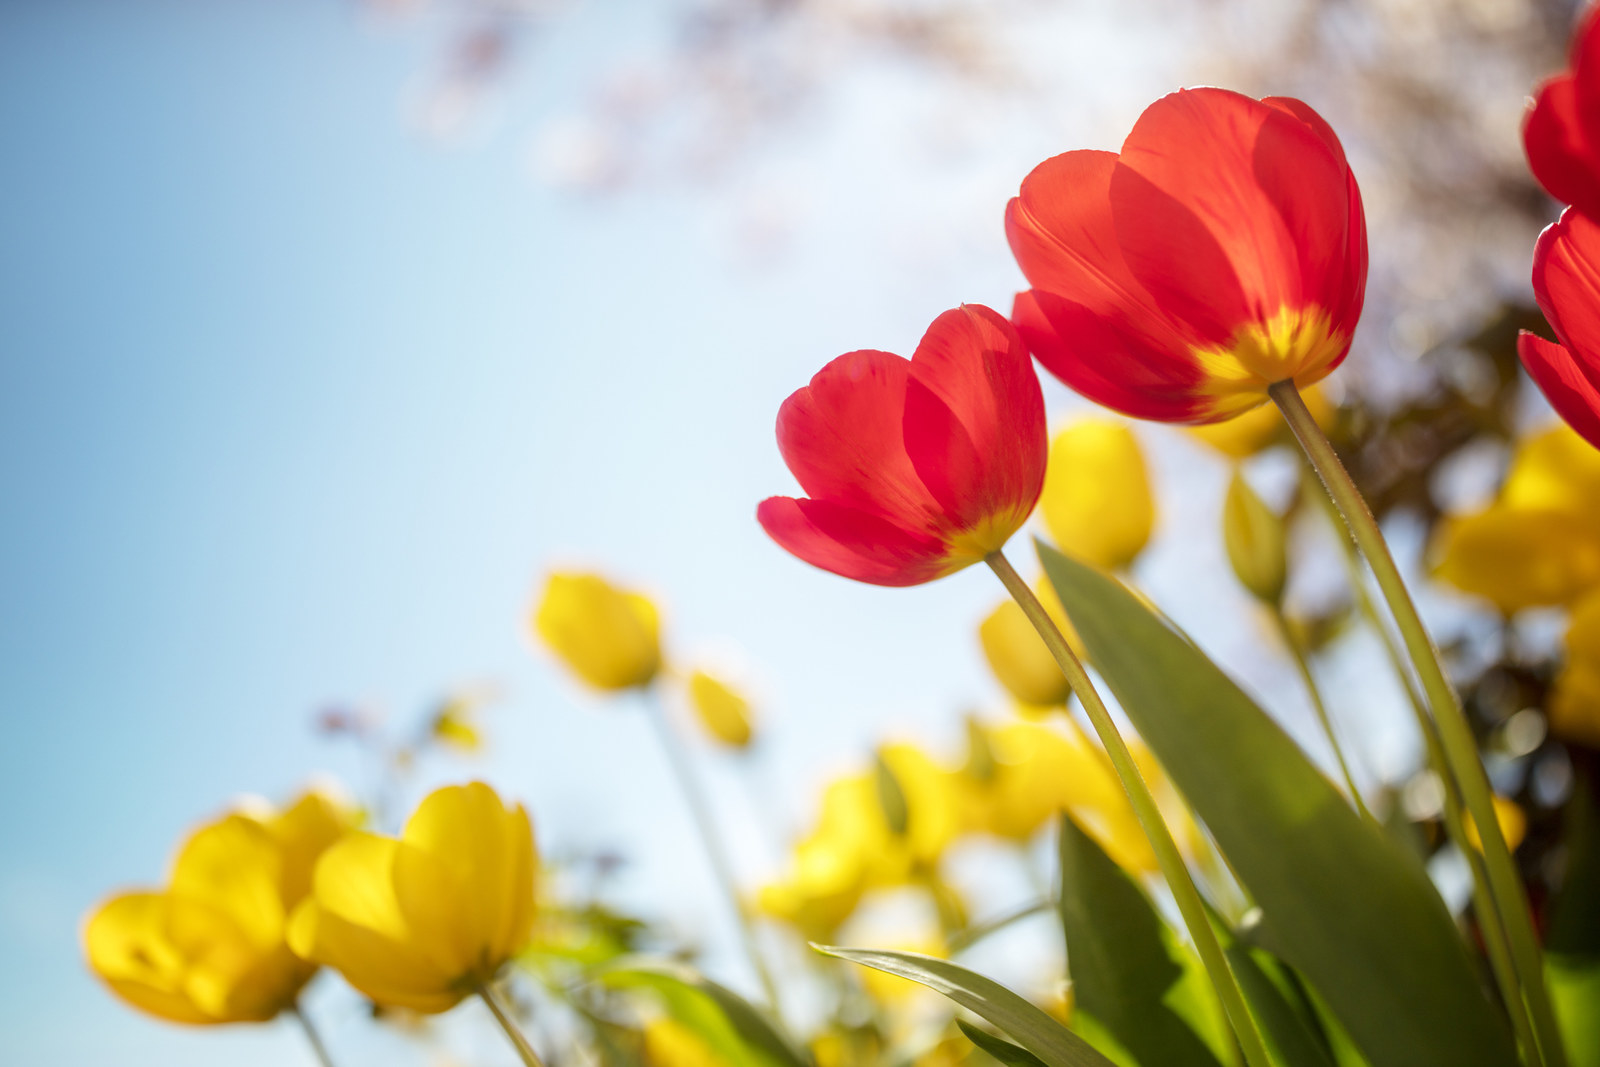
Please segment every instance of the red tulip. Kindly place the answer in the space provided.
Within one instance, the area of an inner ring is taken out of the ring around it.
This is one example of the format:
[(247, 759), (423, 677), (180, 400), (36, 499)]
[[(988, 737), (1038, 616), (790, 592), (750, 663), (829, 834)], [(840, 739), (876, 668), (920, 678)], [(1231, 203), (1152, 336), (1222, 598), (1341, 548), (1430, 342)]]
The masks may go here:
[(1523, 134), (1525, 150), (1534, 176), (1553, 198), (1600, 218), (1600, 31), (1600, 9), (1591, 9), (1575, 31), (1570, 50), (1570, 69), (1551, 78), (1540, 86), (1524, 120)]
[(760, 504), (757, 517), (769, 535), (793, 555), (834, 574), (877, 585), (902, 586), (924, 583), (968, 566), (999, 550), (1030, 514), (1042, 490), (1047, 451), (1044, 404), (1026, 349), (1004, 317), (982, 305), (966, 305), (938, 316), (909, 360), (883, 351), (855, 351), (834, 359), (783, 404), (777, 419), (777, 444), (807, 498), (772, 497)]
[(1204, 88), (1170, 94), (1145, 110), (1118, 153), (1074, 150), (1035, 167), (1006, 211), (1007, 237), (1032, 290), (1017, 295), (1012, 318), (1024, 340), (1047, 369), (1083, 395), (1132, 417), (1203, 424), (1229, 418), (1264, 402), (1268, 385), (1291, 378), (1303, 387), (1323, 378), (1346, 356), (1361, 309), (1367, 268), (1366, 229), (1359, 191), (1336, 136), (1320, 116), (1301, 101), (1284, 98), (1253, 99), (1227, 90)]
[(1524, 367), (1562, 418), (1589, 443), (1600, 449), (1600, 224), (1575, 209), (1569, 209), (1540, 235), (1534, 252), (1533, 281), (1537, 301), (1560, 342), (1552, 343), (1525, 331), (1519, 338), (1519, 354)]

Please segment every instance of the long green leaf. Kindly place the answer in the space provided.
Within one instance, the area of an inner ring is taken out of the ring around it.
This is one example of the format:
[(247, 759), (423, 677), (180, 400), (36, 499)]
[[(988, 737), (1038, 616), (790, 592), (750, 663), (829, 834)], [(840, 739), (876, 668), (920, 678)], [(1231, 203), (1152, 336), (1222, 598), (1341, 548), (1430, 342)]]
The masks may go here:
[(1463, 941), (1423, 869), (1383, 834), (1356, 816), (1342, 796), (1281, 729), (1188, 639), (1111, 577), (1040, 544), (1043, 566), (1091, 657), (1124, 711), (1213, 836), (1264, 915), (1261, 941), (1313, 983), (1374, 1067), (1503, 1067), (1518, 1061), (1504, 1017), (1487, 1000)]
[(1568, 858), (1565, 880), (1551, 906), (1546, 946), (1546, 975), (1571, 1067), (1600, 1067), (1600, 805), (1596, 801), (1593, 783), (1588, 774), (1580, 774), (1574, 783), (1573, 795), (1565, 813), (1563, 831)]
[(1305, 1018), (1296, 1010), (1250, 949), (1238, 944), (1228, 946), (1225, 952), (1243, 991), (1252, 1013), (1264, 1032), (1275, 1062), (1288, 1067), (1337, 1067), (1332, 1052), (1320, 1038), (1307, 1026)]
[(1007, 1067), (1045, 1067), (1044, 1062), (1027, 1050), (986, 1032), (962, 1020), (957, 1020), (957, 1025), (964, 1035), (975, 1045)]
[(1058, 841), (1061, 887), (1058, 903), (1077, 1011), (1092, 1016), (1141, 1067), (1161, 1067), (1168, 1064), (1220, 1067), (1220, 1061), (1193, 1027), (1216, 1009), (1203, 998), (1209, 990), (1204, 978), (1186, 966), (1185, 952), (1139, 887), (1068, 814), (1062, 816)]
[(994, 981), (951, 962), (915, 953), (880, 950), (854, 949), (812, 945), (819, 952), (914, 981), (932, 989), (988, 1021), (1024, 1049), (1038, 1057), (1048, 1067), (1117, 1067), (1090, 1045), (1031, 1002)]
[(671, 1018), (694, 1032), (734, 1067), (811, 1067), (809, 1060), (792, 1047), (762, 1014), (741, 997), (688, 966), (674, 961), (631, 957), (598, 971), (597, 979), (616, 988), (646, 988), (658, 995)]

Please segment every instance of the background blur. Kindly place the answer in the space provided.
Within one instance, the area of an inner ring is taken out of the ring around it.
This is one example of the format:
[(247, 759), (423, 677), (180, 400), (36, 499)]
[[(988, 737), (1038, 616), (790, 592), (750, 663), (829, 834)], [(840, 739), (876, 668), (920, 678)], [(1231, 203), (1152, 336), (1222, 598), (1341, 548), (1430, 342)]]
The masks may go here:
[[(750, 989), (687, 819), (639, 715), (580, 693), (530, 639), (528, 612), (548, 566), (588, 564), (649, 591), (664, 606), (669, 650), (727, 666), (759, 698), (761, 743), (754, 775), (700, 747), (748, 883), (775, 873), (783, 857), (747, 798), (752, 776), (793, 829), (809, 819), (818, 785), (891, 736), (957, 744), (964, 710), (1003, 707), (973, 633), (1000, 591), (980, 570), (914, 590), (883, 591), (814, 572), (769, 544), (752, 517), (757, 500), (792, 487), (770, 433), (779, 402), (834, 354), (870, 346), (908, 354), (935, 314), (965, 300), (1006, 309), (1020, 281), (1000, 227), (1004, 203), (1033, 164), (1070, 147), (1115, 148), (1146, 103), (1183, 84), (1302, 95), (1341, 132), (1366, 196), (1375, 263), (1357, 354), (1335, 380), (1381, 413), (1471, 371), (1456, 347), (1524, 293), (1533, 235), (1554, 214), (1525, 173), (1516, 130), (1525, 93), (1560, 61), (1573, 4), (1511, 0), (1061, 0), (683, 0), (10, 2), (0, 4), (0, 572), (0, 697), (7, 737), (0, 757), (0, 1030), (13, 1063), (301, 1063), (300, 1037), (286, 1026), (188, 1032), (137, 1016), (99, 989), (79, 959), (78, 917), (113, 887), (158, 881), (183, 830), (244, 792), (281, 798), (318, 771), (366, 788), (374, 771), (358, 749), (316, 729), (328, 708), (378, 715), (400, 735), (459, 687), (493, 686), (482, 758), (429, 760), (409, 788), (483, 775), (528, 803), (547, 854), (612, 850), (626, 857), (618, 900), (706, 942), (711, 973)], [(1176, 430), (1141, 427), (1162, 499), (1160, 527), (1137, 578), (1321, 758), (1325, 751), (1294, 679), (1228, 574), (1216, 532), (1225, 465)], [(1360, 738), (1369, 777), (1409, 774), (1416, 741), (1359, 637), (1324, 660), (1335, 713)], [(366, 1026), (356, 1002), (326, 976), (311, 995), (341, 1064), (403, 1062), (400, 1043)], [(1434, 490), (1440, 506), (1468, 506), (1492, 489), (1504, 455), (1491, 449)], [(481, 1063), (508, 1062), (496, 1035), (471, 1017), (452, 1049)], [(1472, 624), (1460, 601), (1437, 592), (1424, 606), (1446, 633)], [(1298, 573), (1295, 597), (1310, 604), (1343, 579), (1334, 567)], [(1392, 530), (1414, 566), (1421, 542), (1400, 516)], [(1047, 382), (1057, 417), (1085, 405)]]

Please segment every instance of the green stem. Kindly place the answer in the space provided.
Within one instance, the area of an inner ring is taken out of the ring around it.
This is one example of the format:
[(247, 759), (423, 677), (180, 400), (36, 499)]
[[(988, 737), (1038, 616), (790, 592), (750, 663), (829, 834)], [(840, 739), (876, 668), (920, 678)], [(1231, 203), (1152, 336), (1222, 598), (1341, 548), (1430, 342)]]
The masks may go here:
[(973, 924), (949, 939), (947, 949), (952, 956), (1009, 927), (1032, 916), (1049, 911), (1054, 907), (1054, 901), (1049, 898), (1033, 901), (989, 920)]
[(734, 915), (743, 947), (762, 987), (773, 1016), (782, 1029), (782, 1015), (777, 986), (760, 952), (748, 911), (740, 895), (732, 866), (714, 822), (709, 802), (687, 753), (667, 719), (659, 698), (652, 690), (647, 701), (647, 714), (686, 802), (714, 874)]
[(1375, 518), (1330, 443), (1307, 410), (1292, 379), (1269, 386), (1269, 395), (1279, 408), (1369, 566), (1389, 608), (1426, 699), (1449, 776), (1453, 777), (1482, 842), (1481, 853), (1489, 887), (1489, 902), (1504, 929), (1515, 968), (1538, 1038), (1537, 1061), (1553, 1067), (1566, 1067), (1567, 1062), (1544, 981), (1542, 961), (1524, 890), (1493, 809), (1491, 790), (1479, 756), (1474, 735)]
[(495, 1018), (517, 1052), (525, 1067), (542, 1067), (542, 1063), (529, 1042), (515, 1023), (491, 983), (486, 982), (479, 985), (476, 990)]
[(1272, 610), (1280, 635), (1300, 674), (1314, 711), (1332, 749), (1348, 792), (1355, 806), (1364, 819), (1376, 823), (1357, 786), (1306, 653), (1296, 638), (1281, 604), (1273, 604)]
[(1034, 626), (1084, 708), (1118, 776), (1156, 856), (1160, 868), (1239, 1041), (1249, 1067), (1269, 1067), (1271, 1061), (1236, 978), (1228, 964), (1204, 904), (1175, 841), (1126, 744), (1084, 668), (1027, 583), (1018, 574), (1001, 552), (994, 552), (985, 560)]
[(319, 1064), (323, 1067), (333, 1067), (333, 1062), (322, 1039), (298, 1002), (295, 1002), (288, 1010), (297, 1020)]
[[(1446, 765), (1438, 736), (1421, 697), (1417, 694), (1405, 658), (1372, 601), (1352, 543), (1345, 537), (1339, 538), (1358, 606), (1385, 653), (1397, 681), (1403, 691), (1427, 750), (1427, 764), (1440, 781), (1444, 795), (1441, 809), (1448, 837), (1468, 862), (1472, 877), (1473, 910), (1482, 933), (1492, 972), (1526, 1060), (1537, 1063), (1538, 1045), (1499, 915), (1493, 904), (1482, 860), (1466, 834), (1460, 792)], [(1326, 502), (1330, 520), (1339, 526), (1342, 522), (1330, 502)]]

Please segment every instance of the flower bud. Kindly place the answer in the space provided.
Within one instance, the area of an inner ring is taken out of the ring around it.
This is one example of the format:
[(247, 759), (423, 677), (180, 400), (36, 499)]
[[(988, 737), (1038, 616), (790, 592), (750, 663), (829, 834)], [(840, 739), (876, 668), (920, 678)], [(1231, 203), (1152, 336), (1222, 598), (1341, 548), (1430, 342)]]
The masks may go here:
[(717, 740), (730, 747), (741, 748), (748, 746), (752, 739), (751, 710), (749, 703), (744, 697), (702, 670), (696, 670), (690, 676), (687, 687), (691, 705), (702, 726)]
[(1154, 522), (1154, 502), (1145, 463), (1136, 436), (1126, 425), (1103, 419), (1081, 419), (1063, 430), (1052, 440), (1041, 503), (1044, 520), (1054, 543), (1061, 551), (1110, 570), (1129, 566), (1148, 542)]
[(660, 669), (659, 620), (655, 606), (641, 595), (616, 588), (600, 576), (592, 574), (552, 573), (535, 616), (535, 627), (540, 638), (584, 682), (600, 690), (613, 691), (650, 684)]
[(1287, 577), (1286, 532), (1284, 521), (1267, 506), (1249, 485), (1237, 469), (1229, 486), (1223, 508), (1223, 539), (1231, 565), (1241, 584), (1253, 595), (1265, 603), (1275, 605), (1281, 601)]

